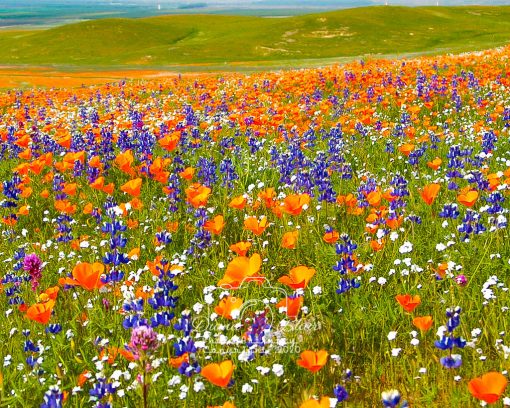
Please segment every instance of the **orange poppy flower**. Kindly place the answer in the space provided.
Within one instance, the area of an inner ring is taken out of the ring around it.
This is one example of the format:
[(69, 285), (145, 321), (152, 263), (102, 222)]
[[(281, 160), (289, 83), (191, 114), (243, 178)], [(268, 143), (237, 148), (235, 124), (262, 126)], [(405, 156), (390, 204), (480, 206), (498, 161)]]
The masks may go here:
[(411, 144), (404, 144), (400, 146), (399, 145), (398, 149), (400, 152), (406, 156), (409, 156), (411, 152), (415, 149), (415, 145)]
[(215, 313), (229, 320), (233, 319), (232, 314), (235, 310), (240, 310), (244, 301), (240, 298), (231, 296), (226, 296), (228, 297), (224, 297), (214, 309)]
[(183, 178), (187, 180), (191, 180), (193, 178), (195, 170), (193, 167), (187, 167), (187, 168), (180, 172), (179, 175)]
[(508, 382), (505, 376), (498, 372), (489, 372), (479, 377), (471, 380), (468, 385), (468, 389), (472, 396), (489, 404), (492, 404), (498, 401), (506, 389)]
[(320, 401), (317, 400), (313, 398), (311, 398), (305, 401), (301, 404), (299, 408), (329, 408), (330, 406), (330, 401), (329, 397), (322, 397)]
[(441, 187), (439, 184), (435, 183), (431, 183), (424, 187), (420, 194), (425, 203), (430, 206), (433, 203), (437, 196), (439, 192)]
[(28, 319), (44, 324), (46, 324), (50, 321), (52, 311), (55, 304), (55, 300), (48, 300), (48, 301), (40, 303), (35, 304), (31, 306), (27, 309), (26, 315)]
[(234, 252), (238, 255), (241, 256), (245, 256), (249, 249), (251, 248), (252, 244), (249, 242), (242, 241), (235, 244), (232, 244), (229, 248), (230, 250)]
[(469, 192), (459, 194), (457, 198), (460, 204), (461, 204), (467, 207), (471, 207), (475, 204), (477, 200), (479, 195), (478, 191), (474, 190), (467, 191)]
[(88, 165), (93, 168), (100, 168), (101, 166), (101, 161), (100, 156), (94, 156), (89, 160)]
[(323, 235), (323, 239), (326, 243), (331, 244), (333, 244), (337, 242), (340, 236), (338, 232), (333, 230), (333, 231), (328, 232)]
[(188, 203), (192, 205), (195, 209), (206, 205), (211, 192), (210, 188), (199, 183), (194, 183), (188, 187), (185, 191)]
[(220, 363), (213, 363), (209, 364), (202, 368), (201, 375), (207, 379), (211, 383), (217, 386), (225, 388), (227, 387), (229, 383), (233, 373), (234, 368), (233, 364), (231, 360), (227, 360)]
[(241, 196), (234, 197), (230, 202), (228, 206), (231, 208), (240, 209), (240, 210), (244, 209), (245, 206), (247, 202), (247, 199), (243, 196), (245, 195), (239, 195)]
[(88, 215), (92, 213), (93, 209), (93, 204), (89, 202), (89, 203), (86, 204), (83, 209), (83, 214), (84, 214)]
[(370, 245), (373, 251), (376, 252), (377, 252), (383, 249), (384, 247), (384, 240), (381, 240), (381, 241), (373, 239), (373, 240), (370, 241)]
[(436, 157), (436, 158), (429, 162), (427, 162), (427, 166), (432, 169), (435, 170), (437, 170), (440, 166), (442, 164), (442, 160), (440, 158)]
[(44, 294), (48, 296), (48, 298), (52, 300), (56, 300), (60, 289), (58, 286), (54, 286), (45, 290)]
[(50, 194), (50, 192), (46, 189), (44, 190), (40, 193), (40, 196), (43, 198), (48, 198)]
[(76, 194), (77, 184), (78, 183), (66, 183), (63, 189), (63, 192), (66, 194), (73, 196)]
[(446, 275), (446, 271), (448, 270), (448, 263), (446, 262), (442, 262), (444, 263), (439, 264), (437, 270), (433, 268), (431, 269), (442, 279), (444, 279)]
[(309, 282), (316, 272), (315, 269), (309, 268), (305, 266), (298, 266), (290, 269), (288, 276), (283, 276), (278, 279), (278, 282), (282, 283), (290, 287), (295, 290), (298, 289), (302, 289), (306, 288)]
[(316, 372), (320, 370), (326, 363), (329, 355), (326, 350), (321, 350), (317, 352), (309, 350), (305, 350), (307, 351), (302, 352), (299, 359), (297, 360), (297, 364), (302, 367), (312, 372)]
[(433, 320), (431, 316), (424, 316), (420, 317), (415, 317), (412, 322), (414, 326), (418, 328), (420, 331), (425, 332), (429, 330), (432, 326), (433, 324)]
[(127, 182), (120, 187), (121, 191), (122, 191), (132, 196), (137, 197), (140, 195), (140, 192), (142, 184), (142, 180), (141, 178), (137, 178)]
[(157, 256), (154, 262), (150, 261), (147, 261), (146, 264), (152, 274), (159, 277), (160, 273), (161, 273), (160, 270), (164, 270), (165, 274), (170, 268), (170, 264), (168, 263), (163, 267), (162, 263), (161, 265), (162, 256)]
[(74, 214), (76, 210), (77, 206), (72, 204), (67, 200), (57, 200), (54, 202), (54, 206), (56, 210), (62, 213), (69, 214)]
[(131, 166), (134, 161), (134, 159), (133, 155), (130, 150), (118, 154), (114, 162), (119, 168), (122, 171), (129, 174), (133, 173), (133, 168), (132, 170)]
[(276, 304), (276, 309), (285, 308), (285, 312), (288, 318), (292, 320), (296, 319), (299, 313), (304, 302), (303, 296), (298, 296), (294, 297), (286, 297)]
[(404, 295), (397, 295), (395, 298), (399, 304), (403, 307), (404, 311), (411, 312), (421, 303), (421, 299), (419, 295), (412, 296), (408, 294)]
[(28, 198), (32, 195), (33, 191), (34, 190), (30, 187), (25, 187), (20, 194), (22, 198)]
[(84, 370), (78, 377), (77, 381), (77, 385), (81, 387), (82, 386), (86, 383), (90, 376), (89, 372), (88, 370)]
[[(102, 274), (104, 273), (104, 265), (100, 263), (94, 263), (92, 264), (84, 262), (85, 263), (79, 263), (73, 268), (72, 275), (74, 279), (74, 285), (78, 285), (82, 287), (87, 290), (92, 290), (97, 289), (103, 286), (103, 284), (100, 279)], [(69, 281), (66, 281), (66, 284), (73, 284), (73, 280)]]
[(287, 232), (283, 235), (282, 239), (281, 246), (286, 249), (295, 249), (296, 247), (297, 241), (299, 234), (299, 232), (300, 231), (297, 230), (293, 231)]
[(180, 140), (180, 136), (177, 132), (167, 136), (159, 140), (159, 144), (166, 150), (170, 152), (174, 150), (177, 146)]
[(258, 275), (262, 262), (260, 255), (256, 253), (249, 258), (242, 256), (234, 258), (228, 265), (224, 277), (218, 282), (218, 286), (222, 286), (227, 288), (236, 289), (244, 282), (256, 281), (260, 281), (264, 278)]
[(221, 234), (222, 231), (225, 225), (224, 219), (223, 215), (217, 215), (213, 220), (209, 220), (205, 222), (204, 227), (204, 229), (208, 231), (212, 234), (217, 235)]
[(310, 196), (307, 194), (293, 194), (289, 195), (284, 199), (282, 211), (285, 213), (292, 215), (298, 215), (301, 213), (305, 206), (308, 206), (310, 202)]
[(264, 232), (268, 225), (268, 221), (266, 217), (264, 215), (259, 221), (256, 217), (252, 216), (253, 217), (249, 217), (244, 220), (244, 225), (245, 229), (249, 230), (258, 236), (262, 234)]
[(166, 227), (169, 232), (175, 232), (177, 231), (179, 226), (179, 222), (177, 221), (170, 221), (166, 223)]
[(89, 186), (94, 189), (101, 190), (103, 189), (105, 180), (103, 176), (101, 176), (99, 177), (91, 183), (90, 182)]
[(23, 207), (19, 207), (21, 208), (19, 209), (17, 214), (20, 215), (24, 216), (28, 215), (30, 211), (29, 212), (29, 207), (27, 206), (21, 206)]
[(135, 357), (134, 357), (133, 353), (122, 348), (112, 346), (105, 349), (103, 349), (100, 354), (100, 359), (104, 356), (106, 352), (108, 356), (108, 364), (113, 364), (118, 356), (119, 354), (125, 358), (129, 361), (135, 361)]
[(134, 197), (129, 203), (130, 203), (132, 209), (135, 210), (139, 210), (143, 208), (143, 203), (138, 197)]
[(189, 355), (187, 352), (178, 357), (172, 358), (169, 359), (169, 364), (174, 368), (178, 368), (184, 363), (190, 362), (189, 361)]
[(236, 408), (236, 406), (232, 403), (228, 401), (226, 401), (223, 405), (219, 406), (209, 406), (206, 408)]
[(267, 189), (259, 193), (258, 196), (263, 202), (267, 208), (271, 208), (275, 205), (275, 201), (276, 193), (274, 189), (275, 188), (267, 188)]
[(381, 203), (382, 195), (379, 191), (371, 191), (366, 197), (367, 200), (369, 204), (373, 207), (379, 207), (380, 203)]

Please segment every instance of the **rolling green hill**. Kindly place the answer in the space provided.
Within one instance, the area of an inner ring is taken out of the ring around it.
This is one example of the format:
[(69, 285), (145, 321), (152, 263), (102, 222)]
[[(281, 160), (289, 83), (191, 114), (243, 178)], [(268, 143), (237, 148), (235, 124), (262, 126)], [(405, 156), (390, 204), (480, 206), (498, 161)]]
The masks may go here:
[(130, 66), (161, 67), (167, 65), (244, 63), (269, 64), (279, 62), (331, 58), (380, 54), (437, 53), (466, 51), (499, 46), (510, 42), (510, 7), (390, 7), (380, 6), (282, 18), (204, 15), (179, 15), (138, 19), (103, 19), (61, 26), (45, 30), (0, 32), (0, 64), (12, 64), (84, 66)]

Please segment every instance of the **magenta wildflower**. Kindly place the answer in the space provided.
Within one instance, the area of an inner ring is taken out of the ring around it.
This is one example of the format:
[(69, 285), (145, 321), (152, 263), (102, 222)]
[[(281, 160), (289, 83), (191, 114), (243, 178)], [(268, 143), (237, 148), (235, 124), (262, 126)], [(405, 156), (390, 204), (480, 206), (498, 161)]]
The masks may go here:
[(462, 287), (466, 286), (468, 282), (466, 276), (462, 274), (461, 275), (457, 275), (454, 279), (457, 284)]
[(157, 333), (149, 326), (141, 325), (133, 328), (129, 345), (129, 350), (133, 353), (134, 357), (138, 360), (142, 354), (147, 354), (157, 349), (159, 345), (157, 337)]
[(38, 255), (34, 253), (26, 255), (23, 261), (23, 269), (29, 273), (31, 280), (31, 288), (34, 293), (39, 285), (39, 282), (42, 276), (42, 262)]

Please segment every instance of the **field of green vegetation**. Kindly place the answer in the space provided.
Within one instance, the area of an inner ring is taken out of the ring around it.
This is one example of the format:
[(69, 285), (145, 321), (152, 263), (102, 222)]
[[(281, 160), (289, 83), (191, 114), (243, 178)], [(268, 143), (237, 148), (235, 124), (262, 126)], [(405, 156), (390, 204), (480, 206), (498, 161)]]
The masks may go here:
[(273, 64), (279, 62), (372, 55), (460, 52), (498, 46), (508, 43), (510, 38), (510, 7), (405, 7), (381, 6), (377, 7), (360, 8), (282, 18), (269, 18), (249, 16), (179, 15), (134, 19), (104, 19), (66, 25), (44, 30), (0, 32), (0, 64), (10, 64), (91, 66), (158, 66), (188, 64), (225, 64), (240, 63)]

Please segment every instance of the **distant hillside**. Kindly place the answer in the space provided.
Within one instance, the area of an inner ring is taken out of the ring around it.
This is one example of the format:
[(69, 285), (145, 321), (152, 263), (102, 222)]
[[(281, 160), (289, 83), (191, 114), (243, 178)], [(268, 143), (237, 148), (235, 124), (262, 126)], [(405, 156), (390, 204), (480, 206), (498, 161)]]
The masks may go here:
[(180, 15), (134, 19), (103, 19), (72, 24), (44, 30), (0, 32), (0, 64), (104, 66), (158, 66), (188, 64), (260, 63), (279, 61), (346, 57), (370, 54), (392, 54), (436, 52), (455, 52), (499, 46), (510, 42), (510, 7), (420, 7), (414, 8), (377, 6), (282, 18), (270, 18), (239, 16), (197, 15)]

